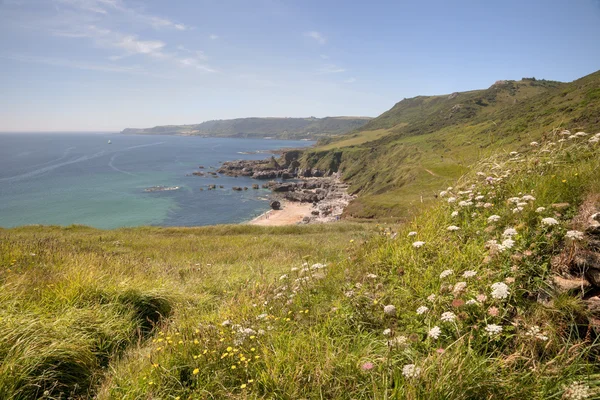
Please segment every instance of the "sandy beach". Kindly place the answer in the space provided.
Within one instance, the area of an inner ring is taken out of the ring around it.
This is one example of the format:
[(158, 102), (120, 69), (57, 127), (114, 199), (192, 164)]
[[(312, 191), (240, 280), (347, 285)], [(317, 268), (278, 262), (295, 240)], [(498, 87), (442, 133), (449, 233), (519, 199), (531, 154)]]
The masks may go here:
[(282, 206), (280, 210), (270, 210), (249, 222), (249, 224), (265, 226), (275, 226), (292, 225), (301, 221), (305, 216), (309, 216), (313, 208), (311, 203), (282, 202)]

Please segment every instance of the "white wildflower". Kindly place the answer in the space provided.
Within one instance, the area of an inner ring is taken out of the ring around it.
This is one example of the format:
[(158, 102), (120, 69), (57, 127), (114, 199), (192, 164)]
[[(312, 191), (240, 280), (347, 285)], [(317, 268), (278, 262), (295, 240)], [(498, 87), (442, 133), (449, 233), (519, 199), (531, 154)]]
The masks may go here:
[(475, 197), (476, 202), (477, 201), (480, 201), (484, 199), (486, 197), (482, 195), (479, 195)]
[(292, 267), (291, 270), (291, 272), (295, 272), (298, 271), (299, 268), (295, 267)]
[(511, 237), (516, 235), (519, 233), (513, 228), (508, 228), (503, 232), (503, 236), (506, 237)]
[(440, 274), (440, 279), (443, 279), (449, 276), (454, 274), (454, 271), (450, 269), (449, 269), (442, 271)]
[(451, 213), (451, 217), (455, 217), (459, 215), (459, 212), (458, 211), (454, 211)]
[(457, 204), (461, 207), (468, 207), (474, 204), (472, 203), (474, 202), (468, 201), (463, 201), (465, 200), (461, 201)]
[(418, 367), (413, 364), (408, 364), (403, 367), (402, 372), (403, 376), (410, 379), (415, 378), (419, 376), (421, 372), (421, 368)]
[(388, 345), (393, 346), (404, 346), (408, 344), (408, 338), (404, 336), (398, 336), (388, 341)]
[(370, 273), (366, 275), (366, 278), (371, 279), (376, 279), (378, 276), (376, 274)]
[(417, 232), (416, 231), (412, 231), (408, 233), (409, 238), (410, 237), (418, 235), (417, 234)]
[(316, 270), (325, 268), (327, 266), (326, 264), (316, 263), (317, 264), (313, 264), (310, 268), (312, 270)]
[(447, 231), (451, 231), (451, 232), (460, 230), (460, 228), (458, 226), (452, 225), (447, 228)]
[(349, 298), (353, 297), (355, 293), (353, 290), (349, 290), (344, 293), (345, 296)]
[(537, 213), (542, 213), (547, 209), (544, 207), (539, 207), (534, 211)]
[(226, 320), (222, 322), (221, 325), (222, 326), (227, 327), (225, 326), (229, 326), (231, 325), (231, 321), (230, 320)]
[(425, 306), (421, 306), (417, 308), (416, 313), (419, 315), (421, 315), (425, 313), (429, 310), (429, 308)]
[(471, 278), (475, 276), (476, 276), (477, 272), (473, 270), (468, 270), (464, 272), (462, 276), (465, 278)]
[(479, 304), (475, 299), (471, 299), (469, 300), (464, 304), (469, 305), (477, 305)]
[(452, 312), (445, 312), (443, 313), (442, 314), (440, 318), (442, 322), (452, 322), (456, 319), (456, 315)]
[(503, 329), (502, 326), (494, 324), (488, 324), (484, 329), (489, 336), (495, 336), (501, 333)]
[(415, 248), (419, 248), (421, 247), (426, 243), (422, 241), (417, 241), (412, 244), (412, 246)]
[(540, 143), (534, 141), (529, 144), (533, 147), (537, 147), (539, 144)]
[(548, 226), (553, 226), (558, 224), (558, 222), (556, 219), (549, 217), (545, 218), (544, 217), (541, 221), (542, 224)]
[(520, 199), (519, 197), (512, 197), (507, 199), (507, 201), (510, 203), (516, 204), (517, 203), (521, 200)]
[(515, 243), (515, 241), (511, 239), (506, 239), (502, 242), (501, 247), (504, 249), (509, 249), (513, 247)]
[(281, 276), (280, 275), (279, 280), (283, 280), (288, 278), (288, 276), (289, 275), (285, 274)]
[(518, 205), (516, 206), (523, 208), (529, 204), (526, 202), (520, 202), (516, 204)]
[(391, 329), (388, 328), (386, 329), (381, 333), (385, 336), (390, 336), (391, 334)]
[(492, 290), (491, 295), (491, 296), (496, 299), (503, 299), (507, 298), (510, 293), (509, 288), (504, 282), (497, 282), (491, 285)]
[(441, 191), (439, 194), (440, 197), (445, 197), (448, 193), (448, 191)]
[(447, 201), (448, 203), (452, 203), (456, 202), (456, 198), (454, 197), (449, 197)]
[(517, 207), (513, 209), (512, 210), (513, 214), (520, 213), (522, 210), (523, 212), (523, 207)]
[(483, 204), (483, 208), (487, 209), (493, 207), (493, 204), (488, 202), (487, 202)]
[(487, 218), (487, 220), (488, 223), (496, 222), (500, 220), (501, 218), (501, 217), (497, 215), (493, 215)]
[(429, 337), (433, 339), (438, 339), (441, 333), (441, 329), (437, 326), (434, 326), (433, 328), (429, 330), (428, 334), (428, 338)]
[(525, 335), (528, 336), (533, 337), (539, 340), (543, 341), (547, 341), (548, 337), (542, 332), (539, 326), (536, 325), (529, 328)]
[(527, 194), (529, 195), (524, 195), (521, 199), (524, 201), (534, 201), (536, 200), (534, 196)]
[(467, 287), (467, 283), (465, 282), (458, 282), (454, 285), (453, 292), (455, 294), (459, 294), (463, 292), (466, 288)]
[(592, 394), (588, 385), (587, 385), (582, 382), (574, 381), (569, 386), (565, 385), (563, 387), (564, 390), (562, 398), (568, 400), (584, 400), (589, 398)]
[(435, 301), (436, 297), (436, 295), (434, 294), (432, 294), (428, 296), (427, 299), (427, 300), (431, 302)]
[(566, 233), (565, 237), (569, 239), (576, 240), (582, 240), (584, 237), (584, 233), (576, 230), (571, 230)]
[(386, 305), (384, 308), (384, 314), (388, 316), (395, 316), (396, 314), (396, 307), (393, 305)]

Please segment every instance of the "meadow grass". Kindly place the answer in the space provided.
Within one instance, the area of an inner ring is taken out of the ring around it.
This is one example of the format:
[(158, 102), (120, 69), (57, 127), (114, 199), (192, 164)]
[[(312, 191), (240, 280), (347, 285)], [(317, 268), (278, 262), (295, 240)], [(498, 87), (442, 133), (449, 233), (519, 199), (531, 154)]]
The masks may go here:
[[(105, 231), (82, 227), (26, 227), (0, 231), (1, 255), (0, 398), (58, 398), (95, 396), (99, 399), (309, 398), (488, 399), (554, 399), (597, 398), (600, 385), (598, 334), (588, 322), (588, 313), (580, 299), (550, 291), (550, 302), (537, 302), (540, 293), (549, 291), (550, 257), (576, 243), (564, 239), (571, 220), (586, 196), (600, 191), (599, 145), (582, 136), (560, 142), (558, 133), (540, 145), (524, 149), (518, 154), (498, 154), (481, 162), (438, 197), (437, 202), (403, 225), (339, 224), (272, 228), (232, 226), (201, 228), (142, 228)], [(552, 208), (555, 203), (569, 203), (565, 208)]]

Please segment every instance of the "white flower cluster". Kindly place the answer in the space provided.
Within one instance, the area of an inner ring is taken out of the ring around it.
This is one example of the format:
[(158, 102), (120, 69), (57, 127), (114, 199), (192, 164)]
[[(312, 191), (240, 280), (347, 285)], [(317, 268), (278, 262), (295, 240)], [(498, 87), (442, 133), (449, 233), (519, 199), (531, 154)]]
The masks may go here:
[(466, 270), (462, 275), (463, 277), (469, 279), (467, 278), (471, 278), (475, 276), (476, 276), (477, 272), (472, 270)]
[(547, 209), (544, 207), (539, 207), (534, 211), (537, 213), (542, 213)]
[(396, 315), (396, 307), (393, 305), (386, 305), (384, 308), (384, 314), (392, 317)]
[(440, 279), (443, 279), (449, 276), (454, 274), (454, 271), (450, 269), (449, 269), (442, 271), (440, 274)]
[(457, 231), (461, 229), (458, 226), (452, 225), (447, 228), (447, 231)]
[(409, 238), (410, 237), (418, 235), (417, 234), (417, 232), (416, 231), (412, 231), (408, 233)]
[(490, 223), (499, 221), (501, 218), (501, 217), (497, 215), (493, 215), (489, 217), (488, 216), (487, 222)]
[(421, 247), (426, 243), (422, 241), (417, 241), (412, 244), (412, 246), (415, 248), (419, 248)]
[(562, 399), (573, 400), (584, 400), (590, 398), (591, 392), (589, 386), (581, 382), (575, 381), (568, 386), (563, 386), (564, 391)]
[(580, 240), (584, 239), (584, 233), (576, 230), (571, 230), (566, 233), (565, 237), (569, 239), (576, 240)]
[(503, 329), (503, 327), (499, 325), (493, 324), (489, 324), (484, 328), (487, 334), (492, 337), (497, 335), (501, 333)]
[(438, 326), (434, 326), (434, 327), (430, 329), (427, 336), (433, 339), (438, 339), (441, 333), (441, 329)]
[(456, 317), (456, 315), (452, 312), (444, 312), (444, 314), (443, 312), (440, 318), (442, 322), (451, 322), (455, 321)]
[(492, 283), (491, 288), (492, 289), (491, 296), (495, 299), (504, 299), (508, 297), (510, 293), (509, 287), (503, 282), (497, 282), (493, 284)]
[(429, 308), (425, 306), (421, 306), (417, 308), (416, 313), (419, 315), (421, 315), (425, 313), (429, 310)]
[(539, 326), (536, 325), (529, 328), (525, 335), (528, 336), (533, 337), (539, 340), (543, 341), (547, 341), (548, 337), (542, 332)]
[(506, 237), (511, 237), (516, 235), (519, 233), (513, 228), (508, 228), (503, 232), (503, 236)]
[(428, 296), (427, 299), (427, 300), (431, 302), (435, 301), (436, 297), (436, 295), (434, 294), (432, 294)]
[(420, 374), (422, 369), (418, 367), (413, 364), (408, 364), (403, 367), (402, 372), (403, 376), (410, 379), (411, 378), (417, 378)]
[(546, 226), (553, 226), (558, 224), (558, 222), (556, 219), (549, 217), (545, 218), (544, 217), (541, 221), (542, 224)]
[(457, 295), (463, 292), (466, 288), (467, 287), (467, 283), (465, 282), (458, 282), (454, 285), (453, 292), (453, 293)]

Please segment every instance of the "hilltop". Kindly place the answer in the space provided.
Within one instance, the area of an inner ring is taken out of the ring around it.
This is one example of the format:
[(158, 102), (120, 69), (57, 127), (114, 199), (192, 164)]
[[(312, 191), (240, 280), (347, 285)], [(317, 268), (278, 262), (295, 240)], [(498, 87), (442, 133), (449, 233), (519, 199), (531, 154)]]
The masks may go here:
[(340, 135), (359, 128), (370, 121), (371, 117), (342, 117), (309, 118), (240, 118), (236, 119), (207, 121), (199, 124), (158, 126), (151, 128), (140, 129), (128, 128), (123, 130), (121, 134), (149, 134), (223, 137), (248, 138), (259, 138), (288, 139), (299, 140), (304, 139), (317, 140), (333, 135)]
[(351, 133), (321, 140), (318, 146), (305, 152), (302, 167), (342, 172), (344, 179), (349, 183), (352, 192), (359, 195), (346, 211), (347, 218), (407, 218), (418, 204), (432, 202), (437, 189), (448, 184), (465, 173), (474, 162), (508, 146), (517, 148), (539, 138), (543, 133), (569, 126), (577, 130), (600, 131), (600, 71), (570, 83), (524, 78), (520, 81), (499, 81), (486, 89), (436, 96), (420, 96), (400, 101), (392, 108)]

